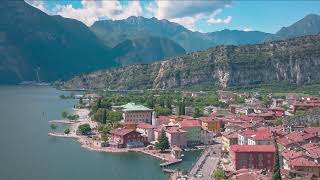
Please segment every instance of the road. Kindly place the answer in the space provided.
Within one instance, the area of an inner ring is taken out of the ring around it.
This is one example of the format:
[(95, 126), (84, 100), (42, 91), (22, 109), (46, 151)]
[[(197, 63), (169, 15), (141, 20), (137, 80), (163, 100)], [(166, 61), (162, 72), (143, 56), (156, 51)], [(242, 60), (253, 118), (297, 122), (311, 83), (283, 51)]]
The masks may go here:
[(193, 167), (191, 171), (190, 172), (191, 180), (209, 180), (211, 179), (211, 175), (214, 169), (216, 169), (220, 161), (221, 157), (221, 144), (216, 144), (208, 147), (201, 156)]

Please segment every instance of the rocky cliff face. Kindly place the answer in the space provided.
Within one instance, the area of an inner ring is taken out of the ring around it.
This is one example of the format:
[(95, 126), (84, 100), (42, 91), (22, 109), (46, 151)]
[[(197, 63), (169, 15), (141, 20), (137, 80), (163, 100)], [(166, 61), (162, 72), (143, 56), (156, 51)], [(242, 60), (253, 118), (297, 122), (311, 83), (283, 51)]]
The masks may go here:
[(104, 88), (123, 89), (166, 88), (164, 89), (186, 87), (201, 84), (208, 84), (223, 87), (240, 86), (265, 83), (279, 82), (283, 82), (301, 85), (320, 81), (320, 35), (312, 35), (298, 38), (255, 45), (239, 46), (221, 46), (202, 51), (196, 52), (182, 56), (146, 65), (134, 65), (123, 68), (117, 68), (109, 70), (104, 70), (79, 76), (65, 83), (66, 87)]

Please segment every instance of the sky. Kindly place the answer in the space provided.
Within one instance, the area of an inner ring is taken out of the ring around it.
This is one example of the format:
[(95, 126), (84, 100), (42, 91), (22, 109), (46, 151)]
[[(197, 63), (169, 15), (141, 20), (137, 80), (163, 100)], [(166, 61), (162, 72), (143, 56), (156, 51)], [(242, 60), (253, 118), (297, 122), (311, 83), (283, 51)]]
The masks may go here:
[(148, 18), (155, 17), (159, 19), (166, 19), (170, 21), (178, 23), (193, 31), (206, 32), (211, 32), (226, 29), (234, 29), (248, 31), (260, 31), (274, 33), (281, 29), (281, 27), (288, 26), (301, 19), (310, 13), (320, 15), (320, 1), (316, 0), (271, 0), (267, 1), (261, 0), (197, 0), (192, 1), (178, 0), (164, 0), (134, 1), (122, 0), (124, 1), (112, 0), (25, 0), (26, 2), (51, 15), (60, 15), (64, 17), (76, 19), (83, 22), (90, 27), (95, 21), (104, 19), (117, 20), (125, 19), (131, 16), (142, 16)]

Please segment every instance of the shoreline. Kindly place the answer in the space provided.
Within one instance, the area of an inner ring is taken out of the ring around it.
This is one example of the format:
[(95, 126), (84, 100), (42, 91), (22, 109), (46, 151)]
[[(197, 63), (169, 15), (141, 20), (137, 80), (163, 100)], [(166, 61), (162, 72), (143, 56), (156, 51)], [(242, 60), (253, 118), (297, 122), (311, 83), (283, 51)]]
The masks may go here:
[(54, 133), (50, 132), (49, 134), (48, 132), (48, 136), (54, 137), (65, 138), (69, 138), (76, 141), (76, 142), (80, 144), (81, 147), (91, 151), (101, 152), (112, 153), (126, 153), (131, 152), (144, 154), (157, 159), (166, 163), (171, 164), (172, 164), (180, 162), (182, 161), (177, 159), (171, 158), (167, 158), (166, 155), (171, 157), (170, 153), (159, 153), (158, 150), (148, 150), (144, 148), (131, 148), (133, 149), (125, 148), (118, 148), (102, 147), (98, 147), (93, 145), (92, 146), (93, 142), (88, 143), (87, 139), (88, 138), (77, 135), (71, 134), (67, 135), (62, 133)]
[(158, 150), (147, 150), (146, 147), (142, 148), (120, 148), (102, 147), (96, 146), (97, 142), (93, 141), (91, 138), (87, 138), (87, 136), (82, 136), (75, 133), (78, 126), (82, 124), (86, 123), (90, 124), (91, 127), (96, 127), (98, 123), (91, 121), (91, 120), (90, 116), (89, 118), (89, 110), (87, 109), (73, 109), (74, 113), (78, 115), (79, 115), (79, 120), (68, 123), (67, 122), (67, 120), (53, 120), (48, 122), (51, 123), (55, 123), (69, 124), (71, 132), (68, 134), (54, 132), (50, 132), (49, 131), (48, 136), (54, 137), (65, 138), (70, 138), (74, 140), (78, 143), (79, 143), (81, 147), (89, 150), (98, 152), (115, 153), (123, 153), (130, 152), (141, 153), (150, 156), (159, 160), (161, 164), (163, 161), (168, 164), (174, 164), (182, 161), (180, 160), (174, 159), (171, 155), (171, 153), (161, 153), (160, 154)]

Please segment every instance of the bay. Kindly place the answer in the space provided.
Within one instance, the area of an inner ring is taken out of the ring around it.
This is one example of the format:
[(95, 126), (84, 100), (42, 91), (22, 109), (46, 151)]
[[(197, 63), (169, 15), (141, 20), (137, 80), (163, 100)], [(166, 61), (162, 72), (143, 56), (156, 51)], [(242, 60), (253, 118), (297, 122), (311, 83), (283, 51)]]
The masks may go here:
[[(52, 137), (48, 137), (47, 134), (50, 130), (48, 120), (55, 119), (59, 119), (62, 111), (69, 110), (76, 104), (76, 100), (64, 100), (59, 98), (60, 95), (70, 95), (70, 92), (64, 92), (48, 87), (16, 86), (0, 86), (0, 180), (51, 180), (104, 180), (166, 180), (168, 177), (159, 166), (159, 161), (151, 157), (145, 155), (134, 153), (107, 153), (90, 151), (81, 147), (78, 143), (70, 139), (64, 139)], [(176, 168), (183, 168), (188, 169), (191, 165), (193, 161), (199, 153), (195, 151), (195, 154), (187, 152), (186, 161), (180, 165), (174, 166)]]

